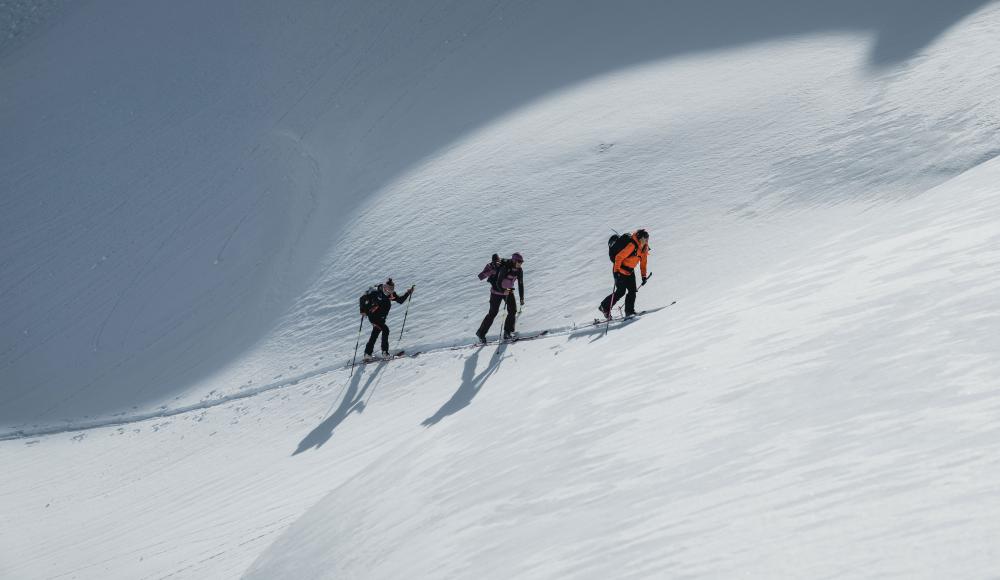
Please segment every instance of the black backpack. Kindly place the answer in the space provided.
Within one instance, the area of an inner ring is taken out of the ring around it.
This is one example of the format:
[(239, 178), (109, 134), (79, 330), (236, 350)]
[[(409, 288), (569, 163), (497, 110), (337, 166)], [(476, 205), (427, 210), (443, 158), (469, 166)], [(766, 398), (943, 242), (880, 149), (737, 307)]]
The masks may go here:
[(361, 296), (359, 302), (360, 310), (366, 313), (368, 313), (371, 307), (376, 303), (379, 290), (378, 286), (372, 286)]
[(492, 285), (495, 283), (500, 265), (497, 263), (496, 265), (491, 261), (486, 268), (489, 272), (488, 276), (486, 279), (487, 282)]
[[(622, 234), (615, 234), (610, 237), (608, 241), (609, 255), (609, 259), (614, 263), (617, 254), (623, 250), (628, 244), (633, 242), (631, 233), (627, 232)], [(633, 248), (632, 256), (637, 252), (637, 248)]]

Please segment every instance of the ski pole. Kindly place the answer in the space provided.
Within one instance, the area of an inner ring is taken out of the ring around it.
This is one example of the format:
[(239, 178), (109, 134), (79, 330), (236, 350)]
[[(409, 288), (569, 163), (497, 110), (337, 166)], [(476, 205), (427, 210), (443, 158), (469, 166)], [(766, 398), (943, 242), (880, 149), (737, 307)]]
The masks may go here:
[(361, 333), (365, 316), (363, 313), (361, 316), (356, 344), (353, 359), (352, 357), (351, 369), (350, 373), (349, 378), (353, 378), (353, 372), (355, 365), (357, 352), (360, 342)]
[[(613, 278), (614, 282), (612, 291), (609, 297), (609, 302), (607, 318), (605, 332), (607, 334), (608, 329), (611, 319), (611, 310), (614, 306), (615, 302), (614, 295), (617, 289), (617, 278), (614, 277), (614, 270), (613, 273)], [(609, 227), (613, 233), (617, 236), (621, 236), (620, 232), (614, 229)], [(618, 306), (619, 313), (621, 313), (621, 306)]]
[(503, 300), (501, 304), (503, 308), (503, 313), (501, 317), (500, 332), (500, 337), (498, 340), (498, 345), (502, 343), (504, 339), (506, 321), (507, 315), (508, 317), (507, 298), (510, 295), (505, 295)]
[[(407, 301), (407, 306), (404, 313), (404, 319), (402, 323), (400, 335), (398, 341), (401, 341), (405, 327), (406, 320), (408, 315), (408, 311), (413, 299), (412, 297), (413, 295), (412, 290)], [(412, 287), (415, 288), (415, 285)]]
[(498, 345), (502, 343), (503, 341), (505, 322), (507, 315), (506, 305), (504, 302), (501, 306), (505, 309), (501, 317), (500, 332), (500, 336), (498, 340)]
[(604, 335), (606, 335), (609, 329), (611, 318), (611, 309), (616, 301), (614, 296), (616, 292), (617, 288), (617, 277), (615, 277), (613, 271), (613, 276), (614, 282), (612, 291), (609, 297), (609, 305), (607, 309), (607, 317)]

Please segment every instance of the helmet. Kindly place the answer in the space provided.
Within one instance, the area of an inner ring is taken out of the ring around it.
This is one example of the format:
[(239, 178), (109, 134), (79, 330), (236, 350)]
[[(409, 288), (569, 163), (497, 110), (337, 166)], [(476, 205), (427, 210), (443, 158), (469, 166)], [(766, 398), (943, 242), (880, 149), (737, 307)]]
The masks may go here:
[(511, 259), (515, 262), (524, 262), (524, 258), (523, 257), (520, 253), (516, 252), (512, 254)]

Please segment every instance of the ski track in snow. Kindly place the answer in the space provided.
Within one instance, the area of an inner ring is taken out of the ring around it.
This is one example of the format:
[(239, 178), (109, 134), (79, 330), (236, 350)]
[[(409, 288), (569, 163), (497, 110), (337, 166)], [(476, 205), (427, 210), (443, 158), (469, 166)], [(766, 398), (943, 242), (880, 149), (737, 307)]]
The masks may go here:
[[(323, 367), (293, 377), (252, 388), (245, 388), (227, 395), (198, 403), (160, 410), (79, 422), (68, 425), (20, 428), (0, 434), (0, 441), (14, 440), (69, 433), (107, 427), (121, 426), (153, 420), (162, 419), (213, 408), (291, 386), (332, 373), (350, 369), (351, 363), (340, 365)], [(537, 341), (564, 336), (603, 335), (605, 330), (603, 325), (583, 323), (576, 325), (544, 330), (529, 330), (520, 333), (525, 336), (513, 342)], [(405, 350), (419, 354), (403, 356), (402, 359), (430, 356), (460, 350), (472, 349), (481, 346), (475, 343), (438, 343), (425, 345), (415, 345)], [(618, 328), (638, 322), (642, 319), (638, 317), (631, 320), (616, 319), (611, 321), (611, 327)], [(647, 309), (650, 313), (667, 307)], [(492, 339), (486, 346), (498, 346)], [(545, 332), (543, 336), (530, 336), (539, 332)]]

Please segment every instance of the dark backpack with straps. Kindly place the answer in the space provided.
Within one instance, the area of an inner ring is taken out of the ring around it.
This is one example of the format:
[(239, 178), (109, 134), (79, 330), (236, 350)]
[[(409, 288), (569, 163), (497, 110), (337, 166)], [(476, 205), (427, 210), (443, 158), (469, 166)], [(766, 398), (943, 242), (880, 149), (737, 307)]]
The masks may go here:
[[(613, 263), (616, 257), (628, 244), (633, 242), (632, 234), (628, 232), (621, 234), (615, 234), (610, 237), (608, 241), (609, 254), (609, 258)], [(636, 254), (637, 248), (633, 250), (632, 255)]]
[(484, 268), (484, 272), (487, 274), (486, 281), (491, 285), (495, 282), (499, 265), (495, 265), (492, 261)]
[(361, 311), (367, 314), (375, 303), (377, 302), (377, 293), (380, 291), (378, 286), (372, 286), (360, 297), (359, 306)]

